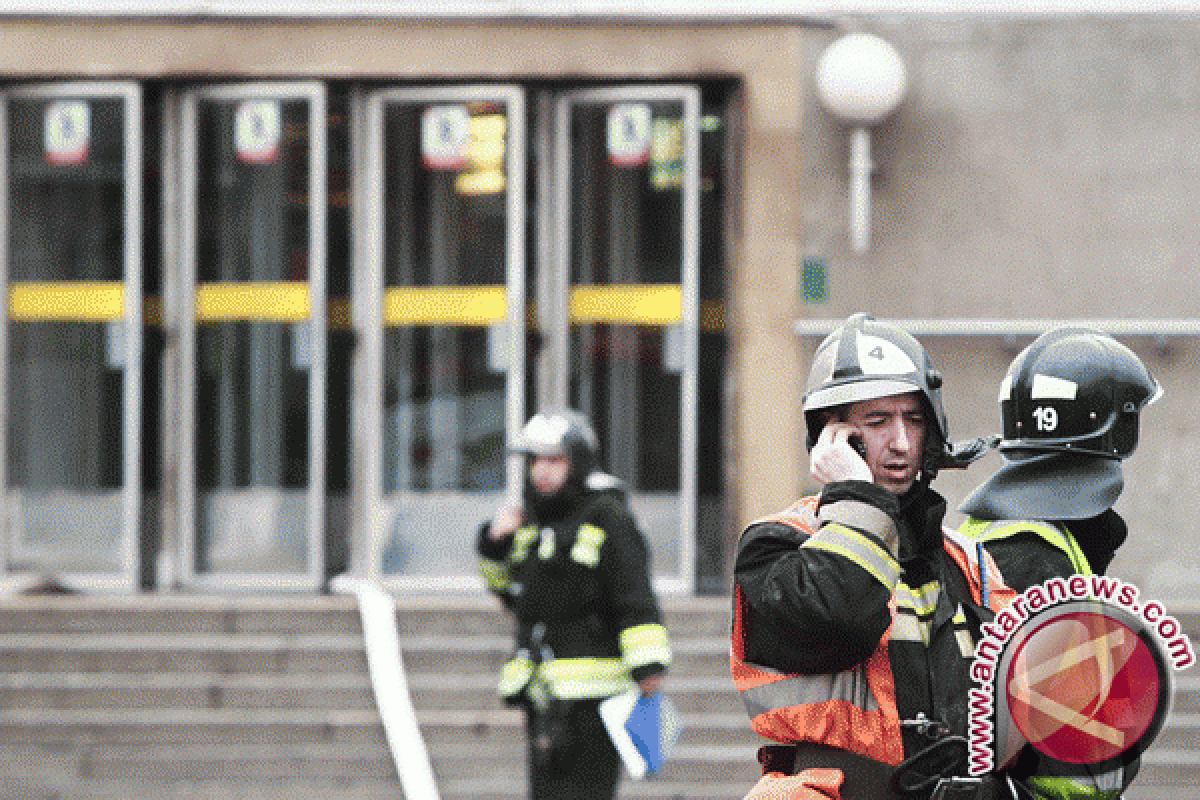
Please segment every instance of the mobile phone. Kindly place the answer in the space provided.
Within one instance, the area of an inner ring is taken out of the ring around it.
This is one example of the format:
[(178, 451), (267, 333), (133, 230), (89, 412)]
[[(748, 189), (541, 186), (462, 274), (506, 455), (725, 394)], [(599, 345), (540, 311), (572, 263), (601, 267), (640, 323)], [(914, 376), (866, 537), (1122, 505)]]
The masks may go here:
[(867, 458), (867, 451), (861, 435), (857, 434), (852, 434), (847, 440), (849, 444), (860, 456), (865, 461)]

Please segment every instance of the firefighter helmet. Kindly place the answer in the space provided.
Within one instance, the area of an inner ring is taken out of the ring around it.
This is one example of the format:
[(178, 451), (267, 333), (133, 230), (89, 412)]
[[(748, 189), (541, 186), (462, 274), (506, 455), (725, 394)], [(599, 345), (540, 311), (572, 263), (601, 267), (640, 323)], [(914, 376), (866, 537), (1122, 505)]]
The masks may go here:
[(1000, 469), (967, 497), (959, 510), (982, 519), (1032, 519), (1069, 520), (1094, 518), (1113, 506), (1124, 488), (1121, 461), (1131, 455), (1137, 446), (1140, 411), (1160, 396), (1161, 389), (1138, 356), (1106, 334), (1084, 328), (1063, 327), (1044, 333), (1015, 358), (1001, 384), (1000, 399), (1003, 433), (999, 446), (1006, 460)]
[(827, 419), (829, 409), (866, 400), (916, 392), (920, 393), (933, 421), (931, 432), (939, 444), (944, 444), (948, 435), (946, 418), (941, 397), (942, 377), (931, 361), (925, 349), (913, 336), (893, 325), (878, 321), (868, 314), (860, 313), (852, 316), (823, 340), (815, 352), (803, 402), (809, 449), (813, 447)]
[(547, 455), (560, 454), (566, 456), (569, 463), (567, 482), (581, 487), (589, 475), (599, 468), (599, 449), (598, 438), (588, 419), (581, 412), (570, 410), (536, 413), (518, 433), (512, 446), (512, 451), (533, 455)]
[(1000, 396), (1003, 436), (999, 446), (1003, 452), (1069, 452), (1116, 459), (1128, 458), (1137, 447), (1140, 411), (1160, 397), (1161, 389), (1143, 362), (1131, 350), (1108, 335), (1087, 328), (1063, 327), (1044, 333), (1014, 359), (1001, 385)]

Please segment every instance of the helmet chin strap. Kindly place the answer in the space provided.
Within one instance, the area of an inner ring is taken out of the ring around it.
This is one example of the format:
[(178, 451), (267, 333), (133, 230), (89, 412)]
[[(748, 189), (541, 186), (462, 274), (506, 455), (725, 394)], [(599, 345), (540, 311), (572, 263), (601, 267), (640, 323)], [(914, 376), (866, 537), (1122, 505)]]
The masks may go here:
[(902, 515), (906, 514), (909, 509), (924, 495), (929, 488), (933, 477), (928, 475), (923, 469), (921, 473), (911, 487), (903, 494), (898, 496), (899, 507)]
[(946, 448), (945, 442), (939, 437), (934, 437), (934, 441), (927, 445), (922, 455), (920, 470), (916, 479), (911, 487), (903, 494), (898, 496), (901, 513), (905, 514), (927, 491), (936, 475)]

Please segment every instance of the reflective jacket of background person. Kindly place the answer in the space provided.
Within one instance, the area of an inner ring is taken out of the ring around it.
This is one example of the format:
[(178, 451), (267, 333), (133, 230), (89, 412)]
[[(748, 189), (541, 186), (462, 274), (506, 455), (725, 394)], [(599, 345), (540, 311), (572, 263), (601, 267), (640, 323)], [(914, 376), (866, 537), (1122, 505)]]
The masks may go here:
[[(1121, 462), (1137, 449), (1140, 411), (1159, 397), (1162, 390), (1135, 353), (1105, 334), (1082, 328), (1059, 328), (1042, 335), (1013, 360), (1002, 383), (1000, 397), (1003, 434), (999, 447), (1006, 460), (1000, 469), (965, 500), (960, 509), (971, 516), (959, 531), (983, 543), (1000, 567), (1007, 583), (1019, 592), (1059, 576), (1103, 574), (1128, 534), (1124, 520), (1112, 509), (1123, 488)], [(1137, 760), (1115, 770), (1083, 775), (1027, 747), (1009, 772), (1044, 798), (1063, 800), (1118, 797), (1136, 776)]]
[[(811, 793), (783, 794), (770, 787), (773, 774), (827, 777), (833, 771), (841, 800), (872, 800), (896, 797), (889, 786), (895, 767), (950, 734), (966, 736), (969, 669), (980, 624), (1013, 598), (987, 554), (981, 575), (978, 559), (981, 548), (941, 526), (947, 504), (928, 484), (942, 465), (961, 465), (946, 441), (946, 422), (940, 395), (941, 380), (921, 345), (906, 332), (857, 314), (817, 347), (803, 405), (811, 450), (833, 412), (873, 399), (919, 392), (927, 424), (918, 480), (900, 496), (873, 482), (840, 479), (825, 484), (819, 496), (807, 497), (780, 515), (751, 524), (740, 538), (735, 563), (731, 671), (758, 734), (791, 746), (760, 749), (765, 778), (749, 796), (825, 797)], [(963, 762), (953, 767), (960, 775), (966, 772), (964, 747)]]
[[(595, 441), (575, 441), (576, 436), (595, 437), (586, 421), (574, 411), (535, 416), (526, 427), (527, 433), (541, 417), (551, 424), (567, 420), (570, 464), (569, 491), (565, 497), (539, 507), (526, 489), (526, 523), (510, 538), (497, 542), (488, 537), (489, 522), (480, 529), (477, 546), (485, 582), (516, 616), (516, 656), (503, 666), (498, 692), (507, 699), (517, 699), (535, 677), (535, 664), (544, 649), (554, 657), (536, 669), (536, 677), (553, 696), (566, 700), (607, 697), (632, 688), (636, 682), (665, 671), (671, 660), (668, 638), (650, 582), (647, 544), (630, 511), (624, 487), (614, 478), (596, 469)], [(534, 642), (535, 631), (543, 631), (540, 642)]]

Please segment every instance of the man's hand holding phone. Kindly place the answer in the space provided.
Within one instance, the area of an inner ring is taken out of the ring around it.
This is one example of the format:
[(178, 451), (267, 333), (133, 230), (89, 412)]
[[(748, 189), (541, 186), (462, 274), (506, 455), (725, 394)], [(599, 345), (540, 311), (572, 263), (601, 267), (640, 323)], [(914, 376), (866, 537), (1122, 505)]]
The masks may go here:
[(873, 478), (870, 468), (865, 458), (865, 449), (857, 429), (845, 423), (832, 421), (825, 425), (810, 455), (810, 475), (823, 485), (834, 481), (856, 480), (872, 482)]

